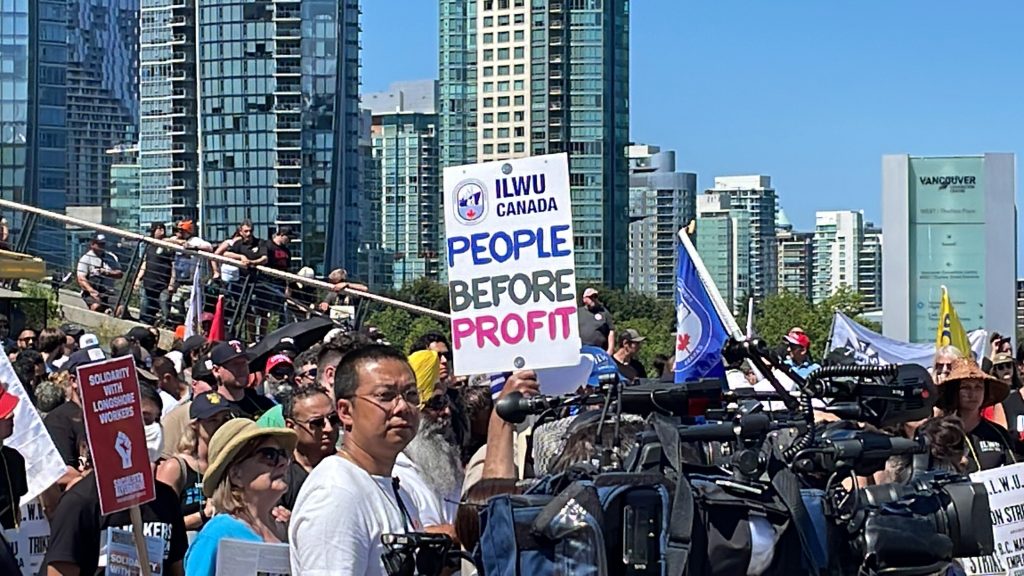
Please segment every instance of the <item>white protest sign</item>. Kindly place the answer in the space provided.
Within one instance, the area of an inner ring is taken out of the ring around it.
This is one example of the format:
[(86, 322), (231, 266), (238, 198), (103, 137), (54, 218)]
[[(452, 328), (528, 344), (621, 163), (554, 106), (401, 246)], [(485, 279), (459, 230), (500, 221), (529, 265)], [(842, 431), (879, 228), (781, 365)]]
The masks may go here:
[(567, 154), (558, 154), (448, 168), (444, 172), (445, 225), (455, 371), (461, 375), (579, 365), (580, 343), (577, 316), (574, 243)]
[(1024, 463), (974, 473), (970, 475), (972, 481), (984, 484), (988, 492), (995, 548), (995, 552), (992, 556), (959, 559), (967, 574), (978, 576), (1024, 576)]
[(249, 576), (254, 574), (258, 576), (287, 576), (291, 575), (289, 548), (288, 544), (280, 544), (235, 540), (226, 538), (219, 540), (215, 576)]
[[(127, 530), (109, 527), (106, 531), (105, 545), (101, 551), (100, 565), (105, 567), (105, 575), (110, 576), (137, 576), (141, 573), (139, 560), (133, 533)], [(145, 540), (150, 567), (150, 575), (155, 576), (163, 575), (164, 540), (160, 537), (146, 536)]]
[(44, 514), (42, 506), (36, 499), (21, 505), (21, 519), (18, 528), (4, 531), (4, 536), (9, 544), (21, 570), (23, 576), (34, 576), (38, 573), (47, 550), (50, 533), (50, 526)]

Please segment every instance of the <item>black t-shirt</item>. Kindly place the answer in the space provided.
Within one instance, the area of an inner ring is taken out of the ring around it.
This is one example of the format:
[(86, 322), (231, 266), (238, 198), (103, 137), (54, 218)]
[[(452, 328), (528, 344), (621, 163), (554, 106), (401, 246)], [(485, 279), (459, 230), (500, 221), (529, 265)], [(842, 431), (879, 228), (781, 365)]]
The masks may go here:
[(614, 324), (611, 316), (606, 309), (602, 307), (592, 312), (585, 305), (578, 308), (578, 318), (581, 341), (583, 345), (594, 346), (603, 349), (607, 349), (608, 345), (608, 339), (610, 332), (614, 330)]
[[(251, 261), (258, 260), (267, 254), (266, 251), (265, 242), (254, 237), (252, 237), (248, 243), (238, 240), (233, 243), (228, 251), (245, 257)], [(240, 277), (244, 277), (255, 272), (255, 270), (244, 266), (239, 266)]]
[(276, 244), (272, 241), (266, 242), (266, 251), (268, 258), (267, 266), (276, 270), (284, 271), (288, 271), (290, 267), (291, 254), (288, 247)]
[(1012, 435), (1020, 440), (1024, 440), (1024, 398), (1019, 391), (1013, 391), (1002, 404), (1005, 414), (1009, 431)]
[(288, 489), (279, 502), (280, 506), (290, 511), (293, 510), (296, 501), (301, 487), (308, 477), (309, 473), (298, 463), (293, 460), (289, 467), (287, 482), (288, 482)]
[(968, 435), (971, 446), (967, 453), (968, 463), (967, 473), (972, 473), (981, 470), (987, 470), (1016, 462), (1011, 454), (1013, 443), (1006, 429), (999, 425), (986, 420), (982, 419), (979, 425), (974, 428)]
[(645, 367), (636, 359), (631, 359), (628, 364), (621, 363), (618, 359), (613, 357), (620, 372), (626, 381), (632, 381), (638, 378), (647, 378), (647, 373)]
[(18, 518), (20, 514), (20, 498), (28, 492), (25, 459), (19, 452), (12, 448), (3, 445), (0, 449), (0, 456), (3, 466), (0, 470), (0, 494), (0, 524), (5, 529), (12, 529), (16, 527)]
[[(96, 573), (101, 544), (105, 537), (105, 530), (112, 527), (132, 531), (130, 514), (127, 510), (107, 516), (101, 516), (98, 491), (95, 479), (90, 476), (79, 481), (61, 498), (52, 523), (48, 549), (40, 571), (45, 574), (48, 564), (55, 562), (68, 562), (77, 565), (84, 576)], [(157, 481), (155, 485), (156, 500), (140, 506), (143, 524), (143, 531), (146, 536), (159, 537), (164, 540), (164, 570), (175, 563), (183, 560), (188, 546), (187, 535), (177, 495), (171, 487)]]
[(269, 398), (258, 393), (254, 390), (250, 388), (245, 388), (242, 399), (233, 403), (243, 417), (253, 419), (257, 419), (270, 409), (276, 406), (275, 402)]
[(65, 464), (77, 469), (81, 463), (78, 457), (88, 455), (88, 445), (82, 409), (75, 402), (67, 401), (49, 413), (43, 422)]
[(143, 285), (146, 289), (153, 290), (165, 290), (169, 285), (172, 277), (173, 263), (175, 252), (161, 246), (149, 244), (146, 249), (145, 260), (146, 269), (143, 278)]

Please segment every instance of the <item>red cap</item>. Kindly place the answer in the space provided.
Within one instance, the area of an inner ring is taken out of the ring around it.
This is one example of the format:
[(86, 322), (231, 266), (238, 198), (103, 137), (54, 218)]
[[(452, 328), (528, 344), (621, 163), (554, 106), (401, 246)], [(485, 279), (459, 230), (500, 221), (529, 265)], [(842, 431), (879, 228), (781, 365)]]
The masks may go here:
[(277, 354), (269, 358), (266, 364), (266, 372), (270, 372), (276, 367), (282, 364), (286, 364), (292, 367), (293, 361), (287, 355), (281, 354)]
[(0, 419), (5, 419), (13, 413), (20, 400), (20, 398), (10, 393), (6, 390), (0, 388)]
[(810, 341), (808, 336), (802, 332), (791, 331), (784, 339), (790, 344), (797, 345), (807, 349), (810, 347)]

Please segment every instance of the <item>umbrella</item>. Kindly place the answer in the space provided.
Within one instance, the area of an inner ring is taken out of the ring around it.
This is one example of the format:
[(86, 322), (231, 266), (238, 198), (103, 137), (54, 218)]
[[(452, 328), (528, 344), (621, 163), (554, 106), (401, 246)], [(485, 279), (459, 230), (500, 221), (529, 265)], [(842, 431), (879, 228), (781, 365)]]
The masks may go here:
[(289, 324), (270, 333), (262, 340), (247, 351), (250, 361), (250, 369), (263, 371), (266, 361), (283, 339), (290, 338), (294, 341), (295, 347), (301, 352), (320, 342), (329, 331), (336, 326), (334, 322), (328, 318), (322, 317), (313, 317), (309, 319)]

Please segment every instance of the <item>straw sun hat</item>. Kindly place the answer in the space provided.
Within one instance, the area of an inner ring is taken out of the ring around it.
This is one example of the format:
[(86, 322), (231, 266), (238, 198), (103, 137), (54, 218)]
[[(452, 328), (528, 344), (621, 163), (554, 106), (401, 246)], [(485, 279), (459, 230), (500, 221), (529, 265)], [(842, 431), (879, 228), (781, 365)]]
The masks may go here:
[(947, 396), (955, 392), (949, 385), (971, 380), (979, 380), (985, 384), (985, 398), (981, 408), (989, 407), (1000, 403), (1008, 397), (1010, 391), (1009, 384), (988, 374), (982, 370), (974, 360), (968, 359), (957, 359), (953, 364), (951, 371), (945, 380), (939, 385), (940, 399), (948, 403)]
[(211, 497), (228, 469), (237, 458), (239, 453), (250, 440), (267, 437), (277, 439), (288, 454), (292, 453), (297, 442), (297, 436), (294, 431), (284, 428), (261, 428), (252, 420), (239, 418), (228, 421), (220, 427), (210, 440), (208, 449), (209, 463), (206, 474), (203, 480), (203, 492), (206, 497)]

